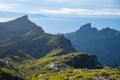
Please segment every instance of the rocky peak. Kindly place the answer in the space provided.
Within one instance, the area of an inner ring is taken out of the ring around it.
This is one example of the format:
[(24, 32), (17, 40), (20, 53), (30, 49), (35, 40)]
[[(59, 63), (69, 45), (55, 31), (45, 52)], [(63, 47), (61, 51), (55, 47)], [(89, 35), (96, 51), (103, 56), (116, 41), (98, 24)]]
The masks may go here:
[(10, 21), (4, 23), (8, 24), (7, 23), (9, 24), (12, 23), (23, 23), (21, 24), (28, 22), (26, 23), (31, 22), (28, 17), (29, 16), (25, 15), (23, 16)]
[(93, 28), (91, 25), (91, 23), (88, 23), (80, 27), (80, 29), (75, 32), (79, 34), (80, 33), (87, 33), (96, 32), (97, 30), (97, 28)]
[(29, 20), (27, 15), (25, 15), (21, 17), (15, 20)]
[(44, 33), (44, 30), (40, 27), (38, 26), (34, 23), (29, 20), (27, 15), (23, 16), (19, 18), (12, 20), (8, 22), (1, 23), (0, 26), (0, 35), (4, 35), (5, 36), (0, 36), (0, 40), (2, 40), (6, 39), (11, 38), (22, 35), (24, 34), (35, 30), (36, 32), (36, 30), (40, 33)]
[(91, 28), (91, 23), (86, 23), (88, 24), (84, 24), (84, 25), (79, 28), (81, 29), (91, 29), (92, 27)]
[(72, 46), (71, 41), (65, 38), (63, 34), (62, 34), (58, 36), (56, 43), (60, 45), (59, 48), (63, 48), (68, 51), (76, 51)]

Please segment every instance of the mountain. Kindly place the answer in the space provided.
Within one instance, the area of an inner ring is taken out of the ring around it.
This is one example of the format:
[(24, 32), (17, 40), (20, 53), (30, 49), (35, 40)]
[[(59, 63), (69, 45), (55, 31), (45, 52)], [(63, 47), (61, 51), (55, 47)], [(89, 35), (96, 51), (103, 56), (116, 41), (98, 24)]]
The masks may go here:
[(28, 15), (30, 18), (46, 18), (47, 16), (40, 14), (33, 13), (35, 14), (26, 13), (14, 12), (4, 11), (0, 11), (0, 18), (12, 18), (19, 17), (24, 15)]
[(120, 44), (120, 31), (119, 31), (112, 29), (108, 28), (104, 28), (100, 30), (98, 30), (98, 29), (91, 26), (91, 23), (88, 23), (80, 27), (80, 29), (74, 32), (65, 34), (65, 36), (66, 38), (71, 40), (72, 44), (76, 50), (85, 52), (90, 53), (96, 54), (98, 56), (99, 62), (100, 60), (103, 64), (113, 66), (111, 67), (115, 67), (120, 66), (119, 58), (120, 56), (120, 48), (119, 50)]
[(1, 37), (0, 35), (0, 40), (3, 40), (15, 37), (21, 35), (22, 35), (28, 32), (36, 29), (37, 31), (37, 29), (41, 32), (39, 33), (44, 33), (44, 32), (41, 27), (39, 27), (34, 23), (29, 20), (27, 16), (22, 16), (24, 17), (21, 17), (17, 19), (11, 21), (0, 23), (0, 33)]
[(70, 40), (66, 39), (63, 35), (54, 35), (43, 32), (45, 31), (40, 27), (38, 26), (34, 23), (29, 20), (27, 16), (22, 16), (24, 17), (21, 17), (17, 19), (7, 22), (3, 23), (0, 23), (0, 41), (1, 39), (0, 47), (0, 51), (3, 51), (11, 49), (21, 50), (26, 53), (28, 53), (34, 57), (39, 58), (44, 56), (49, 52), (55, 49), (62, 49), (60, 53), (59, 51), (59, 54), (67, 53), (76, 51), (72, 46)]
[[(59, 75), (64, 73), (70, 76), (67, 76), (68, 79), (74, 75), (78, 74), (74, 71), (79, 68), (84, 71), (88, 69), (95, 69), (99, 69), (103, 68), (102, 64), (97, 60), (97, 56), (92, 54), (88, 54), (81, 52), (77, 52), (72, 46), (71, 41), (65, 38), (63, 34), (59, 35), (55, 35), (47, 33), (39, 26), (29, 20), (27, 16), (24, 16), (8, 22), (0, 23), (0, 68), (0, 80), (41, 80), (46, 78), (47, 79), (51, 78), (51, 80), (57, 79), (51, 77), (53, 74), (53, 76), (57, 74)], [(86, 68), (88, 68), (87, 69), (83, 69)], [(81, 78), (84, 79), (84, 77)], [(42, 77), (45, 76), (44, 78)], [(85, 78), (86, 79), (88, 76)]]

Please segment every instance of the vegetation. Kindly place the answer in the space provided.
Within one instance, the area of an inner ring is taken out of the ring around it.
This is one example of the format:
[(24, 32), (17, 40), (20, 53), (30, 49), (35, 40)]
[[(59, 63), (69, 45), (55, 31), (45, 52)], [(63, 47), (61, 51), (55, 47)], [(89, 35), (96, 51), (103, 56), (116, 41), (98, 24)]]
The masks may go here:
[(21, 77), (20, 76), (17, 72), (14, 72), (14, 70), (6, 69), (8, 68), (0, 68), (0, 80), (25, 80)]
[[(99, 80), (97, 79), (102, 80), (119, 80), (120, 78), (120, 71), (119, 71), (116, 69), (93, 69), (95, 70), (89, 69), (80, 69), (66, 68), (65, 70), (61, 70), (61, 71), (56, 69), (52, 70), (54, 69), (50, 69), (46, 71), (48, 72), (44, 73), (38, 73), (38, 71), (36, 71), (36, 73), (37, 75), (34, 74), (26, 75), (22, 78), (27, 78), (25, 79), (24, 80)], [(9, 80), (23, 80), (20, 76), (19, 78), (18, 75), (12, 74), (14, 73), (10, 70), (3, 69), (5, 73), (2, 72), (0, 68), (0, 79)], [(28, 74), (30, 71), (27, 71)], [(34, 71), (33, 73), (35, 73)]]
[(35, 80), (44, 80), (42, 79), (47, 80), (119, 80), (120, 78), (120, 71), (119, 71), (115, 69), (108, 69), (110, 70), (102, 69), (99, 70), (95, 69), (97, 70), (83, 69), (67, 69), (62, 72), (55, 72), (48, 74), (41, 74), (37, 77), (36, 78)]
[[(9, 80), (95, 80), (99, 79), (106, 80), (119, 80), (120, 76), (120, 72), (119, 67), (117, 69), (113, 69), (107, 66), (102, 69), (95, 69), (95, 67), (99, 65), (100, 67), (101, 65), (97, 63), (99, 62), (93, 64), (96, 64), (96, 66), (94, 65), (93, 69), (86, 69), (90, 67), (86, 67), (88, 66), (80, 67), (82, 66), (77, 67), (77, 68), (72, 65), (72, 62), (70, 66), (70, 64), (67, 64), (72, 61), (75, 62), (77, 60), (78, 60), (79, 64), (84, 65), (82, 64), (87, 63), (93, 58), (96, 62), (95, 56), (93, 55), (88, 55), (84, 53), (76, 52), (78, 53), (65, 54), (60, 56), (54, 55), (57, 53), (61, 51), (63, 49), (57, 49), (55, 50), (54, 50), (49, 53), (45, 57), (38, 59), (33, 58), (19, 50), (18, 51), (16, 50), (10, 50), (4, 53), (14, 53), (14, 55), (10, 56), (8, 56), (4, 57), (4, 61), (8, 61), (8, 63), (3, 64), (5, 65), (0, 65), (0, 79)], [(15, 55), (16, 52), (22, 55)], [(83, 61), (85, 63), (80, 63)], [(94, 63), (91, 63), (92, 67), (93, 66), (92, 64)], [(79, 57), (79, 61), (77, 58)], [(89, 64), (87, 65), (89, 66), (91, 65)]]

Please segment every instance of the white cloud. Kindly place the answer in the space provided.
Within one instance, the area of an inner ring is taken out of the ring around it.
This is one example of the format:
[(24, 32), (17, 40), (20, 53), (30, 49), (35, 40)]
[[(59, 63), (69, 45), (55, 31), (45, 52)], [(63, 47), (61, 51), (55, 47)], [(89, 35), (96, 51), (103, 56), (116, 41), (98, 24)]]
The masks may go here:
[(0, 3), (0, 11), (12, 11), (15, 7), (16, 9), (17, 4), (8, 4)]
[(0, 10), (3, 9), (11, 9), (13, 7), (7, 4), (0, 4)]
[(101, 9), (97, 10), (85, 9), (76, 9), (66, 8), (62, 8), (57, 10), (49, 9), (40, 9), (41, 14), (42, 13), (49, 14), (69, 14), (82, 15), (116, 15), (120, 16), (120, 9)]

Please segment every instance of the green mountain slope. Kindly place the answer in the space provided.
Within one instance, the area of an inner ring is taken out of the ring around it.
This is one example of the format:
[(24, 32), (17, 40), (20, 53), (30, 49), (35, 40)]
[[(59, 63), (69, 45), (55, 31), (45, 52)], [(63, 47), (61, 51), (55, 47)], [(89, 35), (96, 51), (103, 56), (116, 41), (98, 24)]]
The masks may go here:
[(28, 53), (32, 56), (38, 58), (45, 56), (47, 53), (55, 49), (63, 49), (61, 52), (61, 54), (67, 53), (75, 51), (75, 49), (71, 46), (71, 42), (68, 40), (64, 38), (65, 37), (61, 35), (61, 36), (54, 35), (48, 34), (47, 33), (43, 34), (42, 35), (34, 32), (35, 33), (29, 33), (29, 36), (28, 33), (22, 36), (15, 38), (12, 39), (4, 42), (0, 43), (0, 51), (8, 50), (11, 49), (22, 50), (24, 52)]
[[(114, 79), (119, 80), (120, 76), (120, 74), (119, 70), (115, 69), (106, 68), (102, 69), (92, 69), (93, 70), (86, 69), (88, 67), (86, 67), (84, 69), (80, 69), (85, 67), (83, 67), (75, 68), (71, 64), (67, 64), (70, 60), (70, 62), (73, 61), (74, 63), (74, 60), (79, 58), (78, 63), (84, 62), (84, 64), (83, 63), (80, 65), (83, 65), (87, 63), (89, 63), (89, 60), (95, 60), (93, 61), (97, 63), (93, 63), (92, 61), (91, 66), (94, 68), (95, 68), (99, 66), (99, 68), (103, 67), (96, 61), (96, 59), (95, 55), (90, 55), (83, 53), (73, 53), (67, 54), (60, 56), (56, 56), (54, 55), (60, 51), (61, 50), (57, 50), (59, 49), (52, 51), (46, 56), (40, 59), (35, 59), (31, 57), (27, 54), (24, 53), (20, 51), (14, 50), (5, 51), (6, 54), (10, 53), (14, 54), (14, 55), (3, 57), (5, 58), (1, 57), (5, 60), (4, 61), (8, 61), (6, 65), (6, 62), (4, 66), (1, 66), (0, 64), (0, 79), (3, 80), (37, 80), (67, 80), (71, 79), (76, 80), (76, 79), (78, 80), (82, 79), (87, 80), (105, 79), (112, 80)], [(93, 67), (92, 63), (96, 65)], [(18, 53), (21, 53), (21, 55), (16, 54)], [(90, 58), (85, 58), (88, 57)], [(90, 67), (90, 64), (88, 64), (89, 65)], [(83, 60), (84, 57), (84, 61)], [(5, 62), (1, 62), (3, 63)]]
[[(19, 78), (19, 76), (23, 78), (24, 79), (30, 80), (32, 77), (36, 77), (40, 75), (41, 74), (50, 74), (52, 72), (58, 72), (65, 71), (66, 69), (83, 68), (97, 69), (102, 68), (102, 66), (97, 60), (96, 56), (94, 55), (90, 55), (83, 53), (78, 52), (74, 53), (66, 54), (59, 56), (55, 54), (58, 53), (62, 50), (57, 49), (53, 51), (52, 50), (49, 54), (44, 57), (39, 59), (36, 59), (32, 57), (29, 57), (31, 56), (20, 51), (14, 50), (5, 51), (4, 54), (7, 56), (1, 57), (0, 56), (0, 60), (2, 58), (4, 61), (0, 63), (4, 63), (4, 65), (0, 65), (0, 69), (6, 69), (12, 73), (8, 73), (9, 74), (11, 75), (11, 74), (16, 74)], [(5, 77), (2, 74), (0, 76)], [(16, 76), (14, 75), (12, 75), (12, 76)], [(8, 80), (10, 79), (5, 79)], [(5, 72), (7, 73), (7, 71)]]
[(27, 16), (23, 16), (23, 17), (16, 19), (15, 20), (4, 23), (2, 24), (5, 26), (1, 26), (0, 24), (0, 28), (2, 31), (0, 34), (1, 40), (0, 47), (0, 51), (2, 51), (11, 49), (22, 50), (24, 52), (28, 53), (32, 56), (38, 58), (45, 56), (47, 53), (54, 49), (60, 48), (58, 49), (63, 49), (60, 54), (62, 53), (62, 54), (76, 51), (72, 46), (70, 41), (67, 39), (63, 37), (65, 36), (61, 35), (54, 35), (46, 33), (42, 30), (42, 28), (36, 25), (32, 22), (29, 20), (28, 20)]
[(0, 80), (25, 80), (23, 79), (19, 76), (15, 74), (12, 70), (5, 68), (0, 68)]
[[(27, 54), (26, 54), (23, 52), (16, 50), (9, 50), (1, 53), (0, 51), (0, 80), (24, 80), (24, 76), (23, 78), (22, 74), (20, 70), (21, 62), (24, 60), (34, 60), (34, 58), (33, 58)], [(20, 64), (17, 64), (18, 63)]]
[[(95, 55), (90, 55), (83, 53), (73, 53), (67, 54), (60, 56), (56, 56), (54, 55), (60, 51), (61, 50), (55, 49), (57, 50), (51, 51), (49, 54), (44, 57), (40, 59), (36, 59), (31, 57), (27, 54), (24, 53), (20, 51), (14, 50), (5, 51), (5, 54), (11, 53), (15, 55), (6, 56), (4, 57), (4, 61), (8, 61), (8, 63), (3, 66), (0, 65), (0, 79), (3, 80), (3, 79), (8, 80), (44, 80), (42, 79), (47, 80), (67, 80), (71, 79), (76, 80), (76, 79), (78, 80), (82, 79), (89, 80), (105, 79), (112, 80), (114, 79), (119, 80), (120, 76), (120, 74), (119, 70), (115, 69), (106, 68), (102, 69), (98, 69), (102, 67), (96, 60), (96, 59)], [(77, 65), (79, 62), (79, 66), (81, 63), (81, 66), (86, 64), (86, 66), (82, 67), (75, 68), (73, 65), (74, 64), (69, 64), (67, 63), (76, 61), (77, 59)], [(87, 69), (85, 69), (90, 67), (87, 67), (87, 64), (89, 65), (88, 66), (92, 66), (94, 68), (92, 69), (91, 70)], [(21, 55), (16, 54), (18, 53), (21, 53)], [(89, 61), (93, 60), (95, 61), (91, 62)], [(94, 67), (93, 65), (94, 63)], [(87, 57), (89, 58), (86, 58)]]

